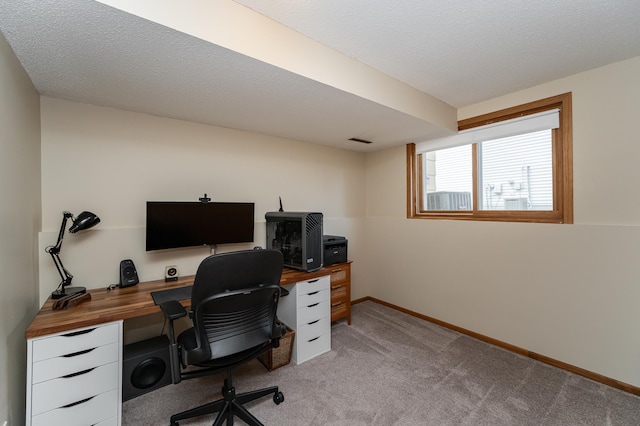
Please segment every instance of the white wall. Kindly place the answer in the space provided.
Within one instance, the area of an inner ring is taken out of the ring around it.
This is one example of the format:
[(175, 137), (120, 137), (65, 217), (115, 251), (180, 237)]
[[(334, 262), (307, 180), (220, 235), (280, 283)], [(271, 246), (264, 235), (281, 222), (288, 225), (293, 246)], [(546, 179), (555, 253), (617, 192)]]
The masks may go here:
[(364, 154), (222, 128), (42, 97), (42, 199), (43, 231), (40, 237), (41, 259), (40, 300), (44, 301), (60, 281), (50, 258), (44, 254), (44, 247), (55, 243), (63, 212), (67, 210), (77, 214), (84, 210), (94, 211), (102, 220), (98, 226), (80, 234), (66, 234), (61, 256), (64, 263), (74, 276), (74, 284), (96, 289), (118, 281), (119, 260), (131, 257), (143, 282), (164, 277), (164, 266), (176, 264), (182, 275), (193, 274), (199, 263), (210, 251), (206, 248), (185, 249), (146, 253), (144, 245), (145, 207), (148, 200), (195, 201), (205, 193), (216, 201), (255, 201), (256, 228), (254, 244), (218, 246), (219, 252), (265, 244), (264, 213), (278, 209), (278, 196), (282, 197), (285, 211), (323, 211), (325, 234), (346, 235), (349, 240), (349, 257), (354, 260), (354, 295), (361, 297), (369, 293), (363, 285), (358, 283), (358, 253), (361, 249), (361, 231), (364, 214)]
[(218, 201), (250, 200), (256, 203), (256, 244), (264, 245), (264, 212), (277, 209), (277, 196), (282, 196), (287, 210), (322, 210), (325, 214), (325, 233), (347, 235), (353, 266), (353, 299), (369, 295), (630, 384), (640, 386), (640, 338), (635, 338), (640, 321), (637, 255), (640, 251), (640, 200), (632, 196), (638, 184), (640, 144), (635, 127), (640, 109), (640, 57), (461, 109), (460, 119), (566, 92), (573, 91), (575, 225), (406, 220), (404, 146), (366, 155), (254, 134), (47, 98), (42, 98), (42, 197), (43, 231), (40, 237), (40, 298), (42, 302), (60, 281), (43, 248), (55, 241), (63, 210), (92, 210), (102, 218), (101, 225), (83, 234), (66, 235), (62, 256), (77, 285), (101, 287), (116, 281), (119, 260), (132, 257), (143, 281), (161, 278), (166, 264), (178, 264), (182, 274), (190, 274), (207, 253), (206, 249), (144, 253), (144, 202), (148, 200), (195, 200), (205, 192)]
[(366, 228), (367, 242), (361, 269), (374, 297), (635, 386), (640, 386), (640, 338), (637, 331), (640, 320), (640, 199), (637, 188), (640, 177), (640, 138), (637, 128), (640, 116), (640, 58), (635, 58), (458, 110), (461, 119), (571, 91), (573, 96), (574, 193), (575, 225), (567, 225), (406, 219), (406, 189), (405, 148), (400, 147), (368, 155), (366, 160), (367, 214)]
[(2, 35), (0, 36), (0, 197), (2, 206), (0, 210), (0, 269), (2, 273), (0, 281), (0, 310), (1, 314), (0, 331), (0, 424), (24, 425), (25, 400), (26, 344), (23, 334), (40, 306), (37, 297), (38, 280), (37, 265), (37, 234), (40, 229), (40, 141), (39, 96)]

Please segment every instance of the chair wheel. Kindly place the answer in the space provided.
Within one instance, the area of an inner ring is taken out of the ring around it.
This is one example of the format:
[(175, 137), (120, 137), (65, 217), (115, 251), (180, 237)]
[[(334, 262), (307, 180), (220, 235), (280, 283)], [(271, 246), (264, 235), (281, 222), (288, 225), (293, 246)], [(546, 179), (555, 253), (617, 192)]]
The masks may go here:
[(278, 392), (274, 394), (273, 400), (276, 405), (278, 405), (284, 401), (284, 396), (282, 392)]

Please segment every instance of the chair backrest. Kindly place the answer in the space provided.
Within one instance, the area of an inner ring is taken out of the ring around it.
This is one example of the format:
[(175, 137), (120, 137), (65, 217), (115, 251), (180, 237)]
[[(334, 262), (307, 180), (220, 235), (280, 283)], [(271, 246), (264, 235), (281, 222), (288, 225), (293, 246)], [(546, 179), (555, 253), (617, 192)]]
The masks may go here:
[(198, 348), (189, 355), (190, 360), (214, 360), (241, 352), (268, 342), (272, 336), (276, 321), (276, 314), (280, 291), (279, 284), (283, 266), (283, 256), (278, 250), (245, 250), (209, 256), (202, 261), (196, 273), (193, 286), (191, 303), (194, 326)]

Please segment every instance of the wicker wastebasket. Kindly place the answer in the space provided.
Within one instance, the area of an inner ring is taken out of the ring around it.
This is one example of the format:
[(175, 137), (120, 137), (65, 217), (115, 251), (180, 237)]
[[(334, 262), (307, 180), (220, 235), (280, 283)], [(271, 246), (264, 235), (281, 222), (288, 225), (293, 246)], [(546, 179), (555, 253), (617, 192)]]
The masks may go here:
[(295, 335), (295, 331), (287, 326), (286, 329), (286, 334), (280, 338), (280, 347), (272, 349), (260, 356), (258, 358), (263, 365), (270, 371), (288, 364), (290, 363)]

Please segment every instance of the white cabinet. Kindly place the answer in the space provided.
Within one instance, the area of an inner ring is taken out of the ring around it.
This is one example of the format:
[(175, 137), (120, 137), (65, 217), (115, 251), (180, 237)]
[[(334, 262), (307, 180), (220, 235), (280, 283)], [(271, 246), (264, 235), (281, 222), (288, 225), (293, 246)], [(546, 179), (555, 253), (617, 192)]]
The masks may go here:
[(322, 277), (299, 282), (285, 287), (290, 291), (289, 295), (280, 298), (278, 309), (278, 318), (296, 331), (291, 358), (294, 363), (299, 364), (331, 350), (331, 309), (330, 276)]
[(97, 425), (121, 425), (122, 320), (97, 326), (73, 330), (68, 332), (27, 339), (27, 395), (26, 426), (51, 426), (62, 425), (66, 426)]

